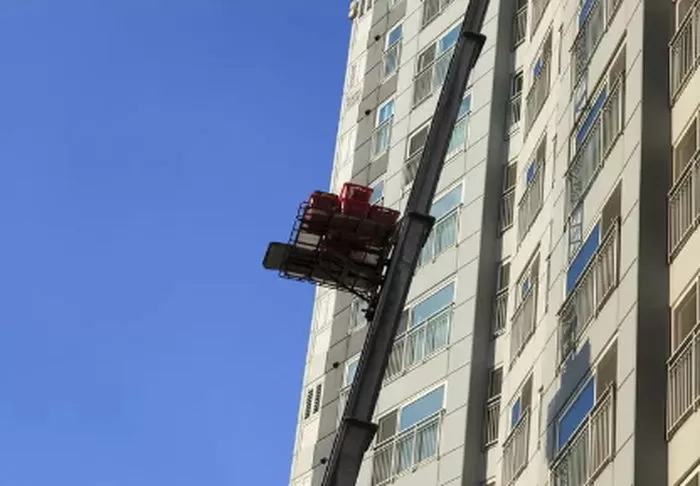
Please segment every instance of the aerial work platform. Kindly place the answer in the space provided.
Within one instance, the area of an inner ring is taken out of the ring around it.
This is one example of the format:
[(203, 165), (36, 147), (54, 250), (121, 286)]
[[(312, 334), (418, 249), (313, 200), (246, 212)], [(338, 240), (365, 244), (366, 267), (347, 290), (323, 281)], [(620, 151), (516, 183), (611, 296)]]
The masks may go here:
[(372, 188), (346, 183), (343, 187), (340, 196), (322, 191), (313, 192), (308, 200), (300, 205), (292, 232), (288, 243), (271, 243), (263, 261), (265, 268), (276, 270), (285, 278), (311, 282), (328, 287), (348, 291), (369, 302), (374, 298), (381, 284), (393, 245), (399, 212), (379, 205), (370, 204)]

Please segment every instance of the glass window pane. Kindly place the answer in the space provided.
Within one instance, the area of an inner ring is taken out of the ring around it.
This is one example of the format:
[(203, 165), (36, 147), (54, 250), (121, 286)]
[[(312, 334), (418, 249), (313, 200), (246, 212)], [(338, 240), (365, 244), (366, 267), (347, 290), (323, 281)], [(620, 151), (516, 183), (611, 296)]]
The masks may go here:
[(458, 207), (462, 200), (462, 185), (460, 184), (449, 192), (434, 202), (431, 208), (430, 214), (437, 219), (439, 219)]
[(382, 123), (389, 119), (394, 113), (394, 102), (390, 101), (381, 107), (379, 111), (378, 118), (378, 124)]
[(518, 423), (521, 417), (522, 410), (521, 407), (521, 400), (522, 399), (518, 398), (513, 405), (511, 409), (511, 428), (514, 428)]
[(459, 39), (460, 26), (457, 26), (449, 32), (440, 40), (439, 45), (439, 49), (441, 53), (446, 51), (452, 47), (456, 44), (458, 37)]
[(388, 46), (391, 46), (396, 43), (400, 41), (402, 36), (402, 25), (399, 25), (392, 30), (391, 30), (388, 36)]
[(402, 408), (399, 421), (399, 430), (402, 431), (433, 415), (442, 409), (444, 397), (444, 386), (434, 390)]
[(595, 403), (595, 380), (591, 379), (585, 387), (561, 417), (558, 422), (558, 432), (557, 443), (558, 449), (561, 449), (569, 440), (586, 418), (592, 409)]
[(590, 130), (597, 119), (606, 100), (606, 90), (603, 89), (586, 117), (583, 123), (577, 131), (576, 140), (576, 148), (578, 148), (584, 141)]
[(413, 309), (412, 314), (412, 319), (411, 326), (415, 327), (425, 321), (436, 313), (452, 304), (454, 297), (454, 283), (451, 283), (430, 297), (416, 305)]
[(373, 188), (373, 192), (369, 202), (371, 203), (369, 204), (376, 204), (380, 201), (382, 200), (383, 196), (384, 185), (384, 181), (379, 181), (379, 182), (375, 184)]
[(359, 362), (359, 357), (356, 357), (347, 362), (346, 369), (345, 386), (350, 386), (354, 378)]
[(461, 118), (467, 115), (471, 110), (471, 94), (469, 94), (465, 96), (465, 97), (462, 101), (459, 109), (457, 119)]
[(572, 262), (567, 272), (567, 279), (566, 283), (567, 287), (567, 294), (570, 293), (578, 282), (584, 270), (597, 250), (600, 240), (600, 225), (596, 224), (587, 239), (580, 248), (578, 253)]

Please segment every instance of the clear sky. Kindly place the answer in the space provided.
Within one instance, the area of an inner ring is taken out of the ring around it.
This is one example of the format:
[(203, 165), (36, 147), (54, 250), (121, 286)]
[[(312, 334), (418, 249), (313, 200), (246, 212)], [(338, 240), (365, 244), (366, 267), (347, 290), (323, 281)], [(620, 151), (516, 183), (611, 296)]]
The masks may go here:
[(282, 280), (261, 268), (266, 242), (287, 239), (298, 203), (313, 190), (328, 187), (349, 31), (347, 1), (135, 0), (4, 0), (0, 5), (0, 457), (0, 486), (277, 486), (288, 480), (312, 302), (312, 287)]

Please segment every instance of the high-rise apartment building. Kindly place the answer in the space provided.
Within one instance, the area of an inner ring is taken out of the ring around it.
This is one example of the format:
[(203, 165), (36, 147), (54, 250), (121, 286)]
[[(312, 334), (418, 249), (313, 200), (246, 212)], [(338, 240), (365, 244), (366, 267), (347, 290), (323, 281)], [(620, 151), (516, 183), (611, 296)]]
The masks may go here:
[[(700, 73), (700, 0), (491, 0), (483, 31), (488, 39), (466, 90), (432, 210), (436, 222), (417, 269), (375, 414), (379, 428), (361, 469), (358, 486), (506, 486), (663, 485), (698, 486), (700, 471), (700, 202)], [(403, 210), (468, 0), (358, 0), (351, 4), (352, 25), (348, 65), (331, 187), (336, 193), (346, 180), (371, 185), (384, 205)], [(311, 329), (291, 478), (292, 486), (317, 486), (321, 479), (367, 329), (361, 314), (363, 304), (349, 294), (318, 288)]]

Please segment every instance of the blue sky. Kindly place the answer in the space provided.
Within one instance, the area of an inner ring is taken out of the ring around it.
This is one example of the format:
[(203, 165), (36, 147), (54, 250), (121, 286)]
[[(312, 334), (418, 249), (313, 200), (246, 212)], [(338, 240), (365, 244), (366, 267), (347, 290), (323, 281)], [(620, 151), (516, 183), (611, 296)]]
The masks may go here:
[(312, 0), (306, 2), (214, 0), (5, 0), (0, 7), (0, 249), (0, 485), (5, 486), (168, 486), (281, 485), (288, 478), (312, 300), (312, 287), (282, 280), (262, 270), (261, 261), (267, 241), (287, 238), (298, 203), (312, 190), (328, 186), (348, 38), (347, 3)]

